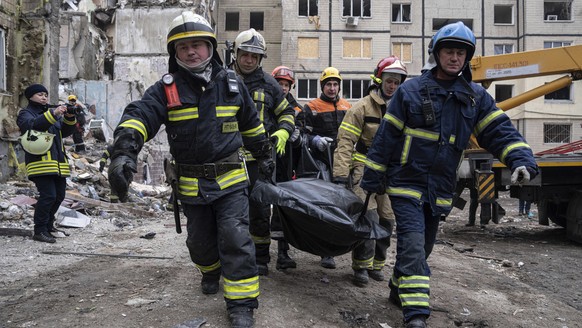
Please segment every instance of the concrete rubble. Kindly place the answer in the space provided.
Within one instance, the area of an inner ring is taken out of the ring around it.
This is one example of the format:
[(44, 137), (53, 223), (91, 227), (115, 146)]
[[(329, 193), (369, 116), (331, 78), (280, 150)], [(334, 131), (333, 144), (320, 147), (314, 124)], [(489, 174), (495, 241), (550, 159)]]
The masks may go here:
[[(107, 164), (103, 173), (99, 172), (99, 161), (108, 144), (96, 139), (89, 134), (85, 140), (87, 151), (82, 154), (75, 153), (69, 148), (67, 153), (71, 167), (71, 177), (67, 179), (67, 186), (66, 197), (56, 215), (56, 225), (69, 228), (85, 228), (90, 225), (92, 219), (109, 219), (119, 227), (130, 226), (129, 220), (133, 218), (145, 218), (157, 216), (162, 212), (166, 211), (171, 190), (166, 184), (150, 185), (134, 181), (130, 186), (129, 194), (130, 202), (126, 203), (109, 203), (110, 186), (107, 177)], [(0, 235), (8, 235), (31, 236), (34, 224), (33, 220), (34, 210), (38, 193), (33, 183), (24, 177), (24, 174), (16, 174), (4, 184), (0, 184)], [(148, 145), (146, 144), (140, 155), (140, 159), (146, 160), (151, 157), (148, 153)], [(67, 148), (72, 147), (72, 141), (67, 138), (64, 143)], [(148, 167), (147, 162), (143, 162), (147, 165), (139, 165), (142, 171)], [(143, 172), (138, 172), (136, 178), (140, 177)]]

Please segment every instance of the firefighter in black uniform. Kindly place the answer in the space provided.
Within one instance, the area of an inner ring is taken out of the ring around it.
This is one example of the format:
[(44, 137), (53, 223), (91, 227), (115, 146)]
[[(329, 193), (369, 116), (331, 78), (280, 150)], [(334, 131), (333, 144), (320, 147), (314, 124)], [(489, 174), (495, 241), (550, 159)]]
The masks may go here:
[(217, 52), (217, 43), (214, 31), (204, 18), (191, 12), (184, 12), (171, 22), (167, 38), (169, 57), (169, 72), (147, 90), (141, 100), (130, 103), (126, 108), (114, 133), (115, 139), (108, 171), (111, 188), (121, 201), (126, 201), (128, 186), (136, 170), (137, 156), (144, 143), (156, 135), (161, 126), (165, 124), (171, 154), (174, 159), (171, 168), (176, 177), (175, 194), (187, 219), (187, 246), (192, 260), (202, 274), (202, 291), (205, 295), (218, 293), (220, 276), (222, 275), (224, 296), (232, 328), (254, 327), (253, 310), (258, 307), (259, 281), (255, 258), (255, 249), (248, 230), (248, 178), (239, 151), (243, 145), (257, 160), (261, 172), (267, 176), (273, 174), (274, 164), (270, 156), (270, 146), (252, 100), (243, 82), (231, 71), (224, 69)]
[[(266, 45), (263, 36), (252, 28), (240, 33), (234, 41), (235, 56), (234, 67), (236, 71), (243, 79), (255, 103), (259, 116), (265, 127), (266, 132), (269, 137), (276, 140), (277, 160), (284, 154), (287, 141), (295, 126), (294, 110), (286, 99), (277, 82), (271, 75), (263, 71), (261, 64), (263, 58), (266, 54)], [(270, 228), (270, 205), (258, 203), (251, 201), (250, 212), (250, 232), (255, 244), (257, 265), (260, 275), (268, 275), (269, 251), (271, 241)], [(247, 166), (251, 181), (251, 189), (257, 179), (258, 172), (256, 160), (247, 155)], [(288, 246), (283, 250), (286, 254)]]

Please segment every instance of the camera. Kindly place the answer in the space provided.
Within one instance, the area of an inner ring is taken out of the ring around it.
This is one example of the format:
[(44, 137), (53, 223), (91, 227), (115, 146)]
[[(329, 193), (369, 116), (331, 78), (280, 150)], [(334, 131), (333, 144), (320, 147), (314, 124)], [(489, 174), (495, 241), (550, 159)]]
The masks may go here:
[(77, 114), (77, 109), (75, 105), (70, 104), (66, 104), (66, 110), (67, 114), (68, 114), (72, 115)]

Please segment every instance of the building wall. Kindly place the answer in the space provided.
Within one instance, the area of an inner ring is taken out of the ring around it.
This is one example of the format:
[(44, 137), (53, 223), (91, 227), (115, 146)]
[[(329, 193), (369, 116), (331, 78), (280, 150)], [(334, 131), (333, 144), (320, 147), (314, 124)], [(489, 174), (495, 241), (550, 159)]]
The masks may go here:
[[(219, 47), (219, 52), (222, 56), (226, 48), (225, 41), (234, 42), (239, 33), (250, 28), (250, 12), (264, 12), (264, 30), (257, 31), (264, 37), (267, 48), (267, 56), (263, 61), (262, 65), (264, 70), (269, 73), (277, 66), (281, 64), (282, 49), (281, 45), (282, 41), (282, 12), (281, 1), (257, 0), (242, 1), (236, 0), (225, 0), (217, 2), (213, 17), (216, 24), (215, 29), (217, 35)], [(235, 31), (225, 31), (225, 17), (227, 12), (239, 12), (239, 30)]]

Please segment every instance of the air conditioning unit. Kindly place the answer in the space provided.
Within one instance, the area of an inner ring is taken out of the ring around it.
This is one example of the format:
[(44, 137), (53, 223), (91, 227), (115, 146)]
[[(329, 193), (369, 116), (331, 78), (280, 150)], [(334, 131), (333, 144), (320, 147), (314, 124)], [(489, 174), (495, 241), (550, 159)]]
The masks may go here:
[(346, 18), (346, 25), (349, 26), (357, 26), (358, 24), (359, 17), (355, 17), (351, 16)]
[(558, 15), (547, 15), (547, 16), (546, 20), (551, 21), (557, 21), (558, 19)]

